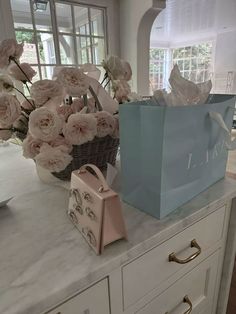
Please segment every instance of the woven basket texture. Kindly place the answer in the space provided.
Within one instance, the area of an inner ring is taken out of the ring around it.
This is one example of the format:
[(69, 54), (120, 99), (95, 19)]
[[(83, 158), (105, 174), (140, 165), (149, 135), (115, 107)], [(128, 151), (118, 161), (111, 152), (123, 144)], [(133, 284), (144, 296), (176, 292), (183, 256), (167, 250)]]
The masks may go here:
[(71, 172), (75, 170), (80, 168), (83, 164), (90, 163), (96, 165), (101, 171), (105, 171), (107, 167), (107, 162), (114, 166), (116, 161), (116, 157), (119, 145), (119, 139), (113, 138), (108, 135), (108, 136), (100, 138), (96, 137), (91, 141), (81, 145), (77, 145), (73, 146), (73, 150), (70, 154), (72, 155), (73, 159), (71, 163), (61, 172), (53, 172), (52, 174), (56, 177), (62, 180), (69, 181), (71, 178)]

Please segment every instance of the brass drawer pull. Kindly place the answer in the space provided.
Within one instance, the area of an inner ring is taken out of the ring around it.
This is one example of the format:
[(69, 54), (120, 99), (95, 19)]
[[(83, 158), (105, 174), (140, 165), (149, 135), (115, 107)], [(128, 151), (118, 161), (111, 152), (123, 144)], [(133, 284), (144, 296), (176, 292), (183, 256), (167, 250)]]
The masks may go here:
[[(187, 303), (189, 305), (189, 309), (182, 314), (190, 314), (192, 311), (193, 307), (192, 303), (187, 295), (183, 298), (183, 303)], [(169, 312), (167, 312), (164, 314), (169, 314)]]
[(185, 264), (193, 260), (199, 255), (201, 254), (201, 247), (200, 247), (195, 239), (194, 238), (191, 242), (191, 247), (197, 248), (199, 250), (195, 253), (194, 253), (187, 258), (183, 260), (182, 260), (178, 258), (177, 258), (174, 252), (169, 255), (169, 261), (171, 262), (173, 261), (180, 264)]

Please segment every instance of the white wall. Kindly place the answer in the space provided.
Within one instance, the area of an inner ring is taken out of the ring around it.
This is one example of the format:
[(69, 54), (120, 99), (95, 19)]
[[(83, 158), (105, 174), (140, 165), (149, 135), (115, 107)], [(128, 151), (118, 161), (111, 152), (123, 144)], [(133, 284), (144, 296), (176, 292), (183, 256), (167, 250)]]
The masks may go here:
[(148, 83), (149, 77), (148, 72), (150, 37), (150, 33), (152, 24), (155, 18), (165, 6), (165, 0), (120, 0), (120, 37), (121, 57), (130, 62), (133, 72), (132, 88), (133, 90), (145, 95), (148, 93)]
[(0, 41), (1, 41), (8, 38), (15, 38), (15, 35), (13, 25), (13, 21), (11, 11), (10, 0), (1, 0), (0, 3)]

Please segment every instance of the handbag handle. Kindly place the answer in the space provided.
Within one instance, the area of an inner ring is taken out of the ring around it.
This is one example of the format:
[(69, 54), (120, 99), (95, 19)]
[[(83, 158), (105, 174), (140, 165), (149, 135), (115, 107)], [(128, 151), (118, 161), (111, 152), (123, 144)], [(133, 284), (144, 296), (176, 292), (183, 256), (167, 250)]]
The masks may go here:
[(231, 139), (231, 133), (227, 126), (226, 125), (221, 114), (217, 112), (213, 111), (210, 111), (209, 114), (210, 118), (216, 122), (222, 129), (224, 131), (226, 143), (226, 148), (229, 150), (235, 150), (236, 148), (236, 139), (232, 140)]
[(104, 176), (98, 167), (92, 164), (86, 164), (79, 168), (79, 174), (81, 174), (86, 171), (87, 168), (91, 168), (97, 176), (100, 182), (101, 182), (101, 186), (99, 187), (98, 192), (103, 193), (101, 192), (106, 192), (110, 189), (104, 177)]

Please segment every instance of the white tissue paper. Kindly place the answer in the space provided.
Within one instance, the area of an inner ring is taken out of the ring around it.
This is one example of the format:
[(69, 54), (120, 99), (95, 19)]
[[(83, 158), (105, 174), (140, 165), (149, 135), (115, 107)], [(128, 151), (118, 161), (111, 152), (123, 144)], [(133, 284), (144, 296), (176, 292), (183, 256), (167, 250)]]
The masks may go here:
[(188, 80), (181, 76), (180, 70), (176, 64), (171, 72), (170, 76), (169, 81), (171, 87), (171, 91), (172, 92), (168, 93), (164, 90), (159, 90), (155, 91), (153, 97), (160, 106), (181, 106), (194, 105), (198, 105), (206, 103), (210, 93), (212, 86), (211, 80), (201, 83), (196, 84), (193, 82)]

